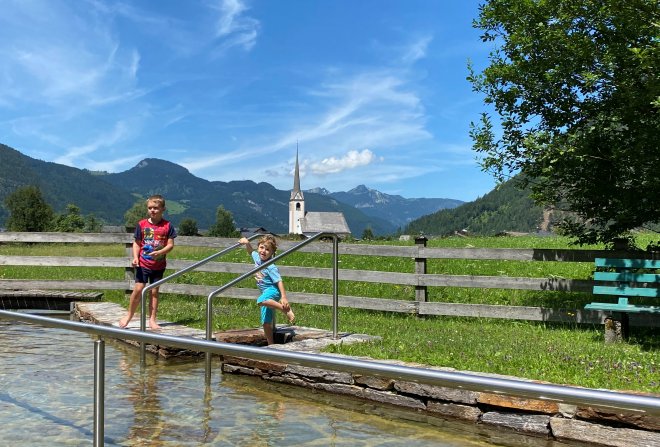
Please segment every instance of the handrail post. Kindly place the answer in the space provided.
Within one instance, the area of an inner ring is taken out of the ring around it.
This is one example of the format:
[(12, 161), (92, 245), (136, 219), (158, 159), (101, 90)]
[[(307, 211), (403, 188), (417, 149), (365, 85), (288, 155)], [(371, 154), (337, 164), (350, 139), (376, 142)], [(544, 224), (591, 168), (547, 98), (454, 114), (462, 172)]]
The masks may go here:
[[(147, 311), (146, 300), (146, 295), (149, 290), (146, 286), (141, 293), (141, 300), (140, 323), (140, 331), (146, 332), (146, 315)], [(140, 362), (142, 366), (146, 366), (146, 344), (143, 340), (140, 343)]]
[(105, 366), (105, 341), (100, 335), (94, 343), (94, 420), (93, 433), (94, 439), (93, 443), (94, 447), (102, 447), (104, 444), (104, 388), (105, 376), (104, 372)]
[(333, 241), (333, 308), (332, 327), (333, 329), (333, 339), (338, 339), (338, 269), (338, 236), (335, 234), (332, 235)]

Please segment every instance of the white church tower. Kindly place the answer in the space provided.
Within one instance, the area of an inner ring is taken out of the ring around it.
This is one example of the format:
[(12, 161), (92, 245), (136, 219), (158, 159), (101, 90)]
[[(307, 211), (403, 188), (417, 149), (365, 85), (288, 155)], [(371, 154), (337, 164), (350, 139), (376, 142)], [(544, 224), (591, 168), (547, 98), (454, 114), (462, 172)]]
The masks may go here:
[(304, 197), (300, 187), (298, 156), (298, 148), (296, 152), (296, 157), (294, 177), (294, 184), (289, 203), (289, 234), (302, 234), (301, 220), (305, 217), (305, 208)]

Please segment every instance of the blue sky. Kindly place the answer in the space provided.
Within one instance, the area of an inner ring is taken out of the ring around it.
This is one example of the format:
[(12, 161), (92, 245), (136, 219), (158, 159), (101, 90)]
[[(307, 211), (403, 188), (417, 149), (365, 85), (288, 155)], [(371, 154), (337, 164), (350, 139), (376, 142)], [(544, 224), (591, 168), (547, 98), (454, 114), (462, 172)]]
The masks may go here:
[(292, 173), (298, 146), (302, 189), (324, 187), (332, 191), (348, 191), (361, 183), (383, 192), (408, 197), (441, 197), (471, 201), (493, 189), (495, 181), (478, 167), (469, 136), (469, 125), (485, 107), (466, 79), (468, 59), (479, 69), (485, 66), (489, 49), (470, 24), (477, 15), (478, 1), (390, 0), (217, 0), (197, 1), (3, 0), (0, 27), (0, 141), (31, 157), (81, 168), (121, 173), (145, 158), (160, 158), (182, 165), (201, 178), (220, 181), (243, 180), (265, 181), (284, 191), (293, 188)]

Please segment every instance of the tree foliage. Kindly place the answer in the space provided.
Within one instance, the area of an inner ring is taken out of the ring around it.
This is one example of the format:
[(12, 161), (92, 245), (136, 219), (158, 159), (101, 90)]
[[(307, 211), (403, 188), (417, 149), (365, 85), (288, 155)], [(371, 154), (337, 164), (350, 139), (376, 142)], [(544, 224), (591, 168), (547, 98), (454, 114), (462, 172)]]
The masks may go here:
[(85, 228), (85, 219), (81, 216), (79, 207), (73, 204), (68, 204), (66, 212), (54, 217), (52, 227), (51, 227), (53, 231), (64, 232), (83, 232)]
[(141, 199), (134, 203), (130, 209), (125, 212), (124, 217), (124, 223), (126, 227), (131, 228), (135, 228), (139, 221), (147, 217), (147, 208), (144, 200)]
[(471, 134), (483, 168), (491, 172), (501, 181), (521, 171), (524, 175), (522, 186), (530, 186), (536, 203), (546, 206), (550, 205), (572, 212), (576, 219), (562, 224), (566, 233), (577, 238), (578, 242), (608, 242), (634, 228), (660, 220), (660, 152), (658, 143), (660, 132), (660, 50), (660, 11), (657, 0), (488, 0), (481, 8), (474, 26), (482, 31), (482, 40), (494, 45), (489, 66), (477, 75), (472, 69), (470, 77), (474, 90), (484, 95), (486, 104), (496, 112), (498, 119), (495, 123), (489, 113), (482, 114), (481, 122), (472, 126)]
[(240, 234), (236, 229), (232, 213), (229, 211), (225, 210), (223, 206), (218, 206), (216, 213), (216, 221), (209, 229), (208, 235), (214, 237), (236, 237)]
[(9, 211), (10, 215), (6, 223), (7, 227), (10, 231), (31, 232), (36, 232), (47, 231), (50, 227), (53, 216), (53, 211), (51, 207), (43, 198), (40, 189), (36, 186), (31, 185), (18, 188), (11, 194), (6, 197), (5, 204)]
[(180, 221), (178, 234), (182, 236), (197, 236), (199, 232), (197, 224), (195, 220), (190, 218), (186, 218)]

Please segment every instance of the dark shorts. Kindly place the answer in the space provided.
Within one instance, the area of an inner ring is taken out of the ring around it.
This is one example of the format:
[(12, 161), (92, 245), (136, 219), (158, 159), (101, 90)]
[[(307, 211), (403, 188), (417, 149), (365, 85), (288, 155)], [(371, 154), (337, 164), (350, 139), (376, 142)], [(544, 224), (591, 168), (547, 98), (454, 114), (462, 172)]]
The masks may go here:
[(138, 283), (153, 283), (163, 278), (165, 269), (161, 270), (152, 270), (142, 267), (136, 267), (135, 282)]

